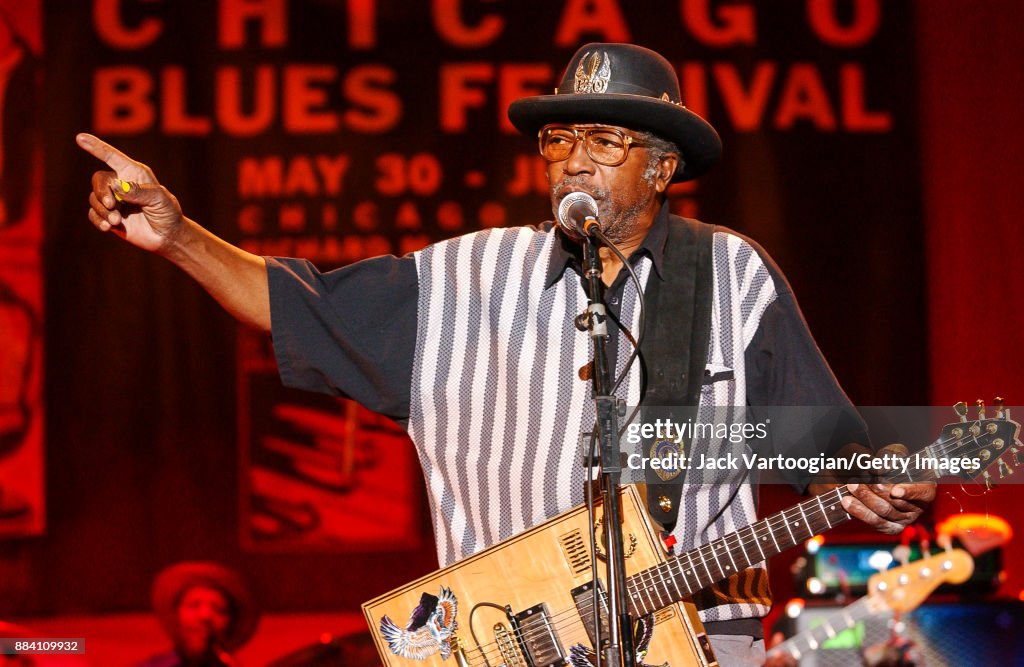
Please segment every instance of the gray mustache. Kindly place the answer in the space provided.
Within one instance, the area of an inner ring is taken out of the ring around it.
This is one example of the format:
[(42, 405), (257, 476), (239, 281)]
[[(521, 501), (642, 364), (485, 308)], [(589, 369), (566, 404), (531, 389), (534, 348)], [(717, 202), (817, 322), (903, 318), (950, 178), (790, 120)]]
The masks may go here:
[(578, 190), (586, 192), (590, 194), (596, 199), (603, 199), (608, 197), (609, 192), (606, 188), (600, 187), (594, 187), (585, 177), (567, 177), (556, 183), (551, 185), (551, 191), (552, 195), (560, 199), (570, 192)]

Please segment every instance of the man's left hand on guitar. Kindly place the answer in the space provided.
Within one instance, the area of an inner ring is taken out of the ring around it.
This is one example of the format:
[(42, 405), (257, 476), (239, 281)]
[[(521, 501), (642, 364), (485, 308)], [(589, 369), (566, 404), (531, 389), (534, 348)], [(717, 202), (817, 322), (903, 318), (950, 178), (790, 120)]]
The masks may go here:
[[(850, 483), (848, 487), (851, 494), (842, 498), (843, 507), (849, 514), (881, 532), (889, 534), (898, 534), (907, 526), (915, 522), (934, 499), (936, 492), (935, 483), (907, 483), (893, 484), (871, 483)], [(885, 447), (877, 452), (876, 457), (891, 455), (906, 457), (908, 452), (903, 445), (894, 444)], [(815, 484), (810, 487), (810, 492), (816, 495), (835, 487), (839, 484)], [(872, 472), (876, 474), (884, 474), (885, 470)]]
[(896, 534), (917, 520), (935, 496), (936, 488), (934, 484), (928, 483), (911, 484), (849, 484), (851, 495), (843, 498), (841, 502), (848, 513), (883, 533)]

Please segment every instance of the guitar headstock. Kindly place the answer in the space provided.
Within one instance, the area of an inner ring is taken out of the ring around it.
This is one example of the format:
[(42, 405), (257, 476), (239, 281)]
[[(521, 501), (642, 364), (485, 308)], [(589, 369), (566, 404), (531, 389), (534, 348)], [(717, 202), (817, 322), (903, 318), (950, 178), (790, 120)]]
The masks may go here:
[(962, 549), (953, 549), (873, 575), (868, 581), (868, 595), (881, 598), (887, 606), (899, 612), (907, 612), (912, 610), (922, 602), (942, 583), (961, 583), (967, 580), (973, 572), (974, 564), (970, 555)]
[(960, 420), (944, 426), (938, 440), (928, 448), (930, 452), (947, 459), (969, 459), (976, 462), (976, 466), (964, 466), (957, 470), (950, 469), (950, 473), (969, 481), (980, 477), (987, 487), (991, 487), (994, 477), (991, 470), (995, 466), (999, 480), (1014, 474), (1014, 469), (1024, 464), (1024, 445), (1019, 441), (1020, 425), (1011, 419), (1009, 409), (1004, 407), (1003, 398), (997, 397), (993, 403), (994, 412), (991, 416), (987, 413), (984, 401), (976, 400), (977, 409), (974, 418), (970, 418), (967, 404), (961, 401), (953, 407)]

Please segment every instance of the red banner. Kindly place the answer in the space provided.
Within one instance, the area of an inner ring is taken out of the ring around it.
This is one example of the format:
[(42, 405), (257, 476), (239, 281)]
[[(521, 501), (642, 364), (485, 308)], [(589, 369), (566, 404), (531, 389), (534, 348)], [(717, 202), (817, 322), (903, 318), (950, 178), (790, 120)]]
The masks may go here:
[(43, 353), (43, 290), (41, 182), (42, 152), (38, 122), (40, 116), (41, 44), (40, 2), (4, 1), (0, 3), (0, 537), (38, 535), (45, 529), (45, 488), (42, 385)]

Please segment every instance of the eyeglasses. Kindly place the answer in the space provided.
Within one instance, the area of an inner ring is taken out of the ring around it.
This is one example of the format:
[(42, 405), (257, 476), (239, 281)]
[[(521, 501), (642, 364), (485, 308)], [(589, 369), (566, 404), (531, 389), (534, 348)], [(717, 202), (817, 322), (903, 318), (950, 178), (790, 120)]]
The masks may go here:
[(630, 146), (645, 146), (645, 144), (617, 129), (601, 127), (581, 129), (569, 126), (552, 125), (542, 128), (538, 134), (540, 154), (548, 161), (553, 162), (567, 159), (575, 148), (576, 142), (582, 140), (587, 154), (596, 163), (607, 166), (617, 166), (626, 161)]

